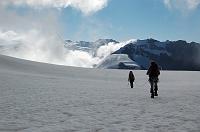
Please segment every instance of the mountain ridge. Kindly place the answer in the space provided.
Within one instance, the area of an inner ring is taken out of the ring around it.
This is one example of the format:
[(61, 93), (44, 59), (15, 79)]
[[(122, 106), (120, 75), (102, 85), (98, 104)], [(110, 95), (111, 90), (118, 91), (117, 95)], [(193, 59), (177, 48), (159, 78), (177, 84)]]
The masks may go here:
[[(125, 58), (129, 62), (125, 64), (134, 63), (138, 64), (141, 69), (147, 69), (151, 60), (157, 61), (161, 68), (165, 70), (188, 70), (192, 71), (195, 70), (200, 71), (200, 44), (195, 42), (188, 42), (184, 40), (171, 41), (169, 40), (163, 41), (159, 41), (155, 39), (149, 38), (151, 39), (147, 39), (139, 40), (131, 39), (127, 41), (120, 42), (113, 39), (100, 39), (91, 42), (87, 41), (79, 41), (65, 40), (64, 44), (64, 52), (60, 56), (56, 56), (54, 59), (57, 61), (52, 62), (52, 56), (57, 55), (54, 50), (58, 48), (54, 44), (51, 48), (47, 44), (43, 44), (35, 47), (30, 47), (29, 45), (22, 43), (15, 43), (15, 42), (7, 44), (2, 42), (0, 45), (0, 53), (6, 55), (36, 61), (48, 63), (58, 64), (57, 59), (59, 62), (59, 64), (63, 64), (73, 66), (95, 67), (97, 66), (106, 68), (106, 65), (100, 66), (104, 60), (109, 68), (109, 65), (116, 65), (113, 61), (105, 60), (107, 59), (114, 60), (115, 57), (118, 58)], [(40, 55), (37, 54), (39, 50), (42, 54), (44, 51), (44, 60), (40, 59)], [(117, 67), (121, 67), (117, 69), (131, 69), (130, 67), (126, 67), (114, 66)], [(117, 62), (120, 64), (124, 62), (123, 59), (120, 59), (120, 61), (114, 61)], [(36, 49), (45, 46), (48, 50), (48, 51), (44, 48), (45, 49)], [(114, 54), (118, 54), (118, 56), (109, 57)], [(61, 45), (60, 50), (62, 53), (63, 48)], [(124, 54), (128, 55), (128, 58), (124, 57)], [(79, 58), (80, 54), (85, 56)], [(81, 64), (84, 58), (84, 65)], [(65, 58), (60, 60), (60, 58), (55, 58), (60, 57)], [(86, 65), (87, 61), (91, 62)], [(35, 56), (34, 58), (32, 55), (33, 53)], [(130, 57), (131, 61), (127, 59)], [(32, 52), (26, 52), (30, 50)], [(69, 63), (66, 61), (70, 60)], [(73, 59), (75, 60), (73, 63)]]
[(126, 54), (134, 61), (135, 61), (140, 64), (143, 69), (147, 69), (148, 67), (149, 62), (152, 60), (156, 61), (164, 70), (200, 70), (200, 44), (195, 42), (186, 43), (188, 42), (184, 40), (170, 41), (168, 40), (163, 42), (153, 39), (146, 39), (144, 40), (138, 40), (134, 43), (130, 43), (121, 48), (113, 53), (114, 54)]

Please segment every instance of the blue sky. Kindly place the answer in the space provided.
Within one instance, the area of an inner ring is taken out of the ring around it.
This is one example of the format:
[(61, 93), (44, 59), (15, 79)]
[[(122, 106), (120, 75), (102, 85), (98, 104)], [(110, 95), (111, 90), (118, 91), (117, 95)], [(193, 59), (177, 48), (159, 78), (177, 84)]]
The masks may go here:
[[(5, 27), (6, 23), (8, 27), (13, 27), (13, 25), (18, 25), (21, 23), (20, 29), (31, 25), (28, 23), (36, 23), (42, 19), (46, 19), (43, 25), (46, 26), (46, 21), (50, 22), (49, 27), (51, 25), (58, 26), (59, 31), (54, 31), (59, 33), (64, 39), (79, 40), (94, 41), (100, 38), (111, 38), (120, 41), (131, 39), (142, 39), (153, 38), (161, 41), (170, 40), (176, 40), (183, 39), (183, 40), (200, 42), (200, 0), (61, 0), (57, 1), (51, 0), (43, 0), (42, 2), (37, 0), (19, 0), (15, 1), (11, 0), (0, 0), (0, 7), (6, 7), (4, 11), (4, 8), (0, 9), (0, 21), (1, 19), (0, 28)], [(47, 18), (51, 15), (55, 15), (54, 18)], [(54, 21), (58, 21), (58, 25), (54, 25)], [(49, 11), (53, 11), (54, 13), (49, 13)], [(9, 18), (5, 18), (5, 16), (9, 16)], [(58, 20), (53, 20), (55, 18)]]
[(195, 41), (200, 42), (199, 33), (200, 35), (200, 8), (198, 7), (192, 10), (176, 9), (177, 8), (170, 9), (164, 4), (163, 0), (110, 0), (105, 8), (91, 15), (85, 15), (78, 11), (72, 8), (67, 8), (63, 9), (60, 16), (60, 20), (64, 26), (64, 31), (63, 35), (66, 39), (79, 40), (94, 40), (100, 38), (112, 38), (120, 41), (129, 39), (134, 38), (139, 39), (154, 38), (162, 41), (167, 40), (174, 40), (183, 39), (189, 41)]

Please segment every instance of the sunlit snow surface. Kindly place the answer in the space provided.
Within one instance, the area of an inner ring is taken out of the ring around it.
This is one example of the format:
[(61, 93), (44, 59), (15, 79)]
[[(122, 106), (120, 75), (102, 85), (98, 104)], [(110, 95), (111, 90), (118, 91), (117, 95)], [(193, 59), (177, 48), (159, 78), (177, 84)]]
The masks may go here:
[(71, 132), (75, 131), (82, 132), (139, 132), (166, 132), (170, 131), (179, 132), (200, 132), (200, 72), (189, 72), (161, 71), (159, 86), (159, 96), (154, 99), (150, 99), (148, 77), (145, 75), (146, 71), (134, 71), (136, 78), (136, 83), (133, 89), (129, 88), (127, 81), (127, 76), (129, 71), (115, 70), (85, 69), (60, 66), (51, 65), (32, 62), (11, 58), (4, 56), (0, 56), (0, 132), (11, 132), (15, 131), (22, 132)]

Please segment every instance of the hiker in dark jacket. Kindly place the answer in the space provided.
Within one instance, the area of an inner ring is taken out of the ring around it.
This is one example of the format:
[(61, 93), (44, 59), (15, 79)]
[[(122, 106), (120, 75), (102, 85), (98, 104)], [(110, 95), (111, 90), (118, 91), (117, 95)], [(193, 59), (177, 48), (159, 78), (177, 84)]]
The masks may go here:
[(131, 88), (133, 88), (133, 82), (135, 81), (135, 77), (132, 71), (130, 71), (129, 74), (128, 80), (130, 83)]
[[(151, 88), (150, 92), (153, 93), (153, 90), (156, 92), (155, 93), (155, 94), (153, 95), (158, 96), (157, 92), (158, 90), (158, 85), (157, 84), (159, 80), (158, 76), (160, 75), (160, 71), (158, 65), (157, 66), (156, 62), (152, 61), (150, 66), (147, 72), (147, 75), (149, 75), (149, 80), (151, 87)], [(155, 84), (155, 89), (154, 89), (153, 89), (153, 85)]]

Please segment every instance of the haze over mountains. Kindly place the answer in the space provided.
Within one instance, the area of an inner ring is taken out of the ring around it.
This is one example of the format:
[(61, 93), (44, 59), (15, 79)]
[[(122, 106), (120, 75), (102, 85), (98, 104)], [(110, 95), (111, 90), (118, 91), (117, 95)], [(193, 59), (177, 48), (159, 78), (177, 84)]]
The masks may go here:
[[(200, 70), (200, 44), (194, 42), (188, 43), (182, 40), (174, 41), (169, 41), (161, 42), (157, 40), (153, 39), (137, 40), (132, 40), (121, 42), (111, 39), (100, 39), (94, 42), (80, 41), (76, 41), (66, 40), (63, 44), (60, 44), (59, 50), (62, 49), (62, 54), (56, 57), (59, 58), (60, 57), (60, 61), (52, 61), (54, 60), (52, 56), (56, 56), (56, 55), (50, 55), (51, 58), (46, 59), (43, 61), (41, 58), (40, 62), (44, 62), (50, 63), (67, 65), (71, 66), (86, 67), (94, 68), (95, 67), (99, 68), (124, 69), (130, 68), (131, 67), (119, 66), (120, 63), (123, 62), (134, 64), (138, 66), (136, 69), (147, 69), (150, 61), (153, 60), (157, 61), (161, 68), (165, 70)], [(0, 53), (20, 58), (22, 58), (15, 53), (20, 53), (25, 50), (33, 52), (38, 50), (34, 48), (30, 49), (23, 48), (25, 44), (19, 42), (17, 43), (6, 45), (2, 42), (0, 48)], [(58, 48), (56, 46), (50, 49), (54, 51), (52, 52), (56, 52)], [(25, 55), (24, 54), (23, 59), (33, 60), (29, 57)], [(50, 50), (47, 54), (51, 54)], [(37, 59), (33, 59), (34, 61), (38, 61)], [(45, 51), (43, 57), (46, 53)]]

